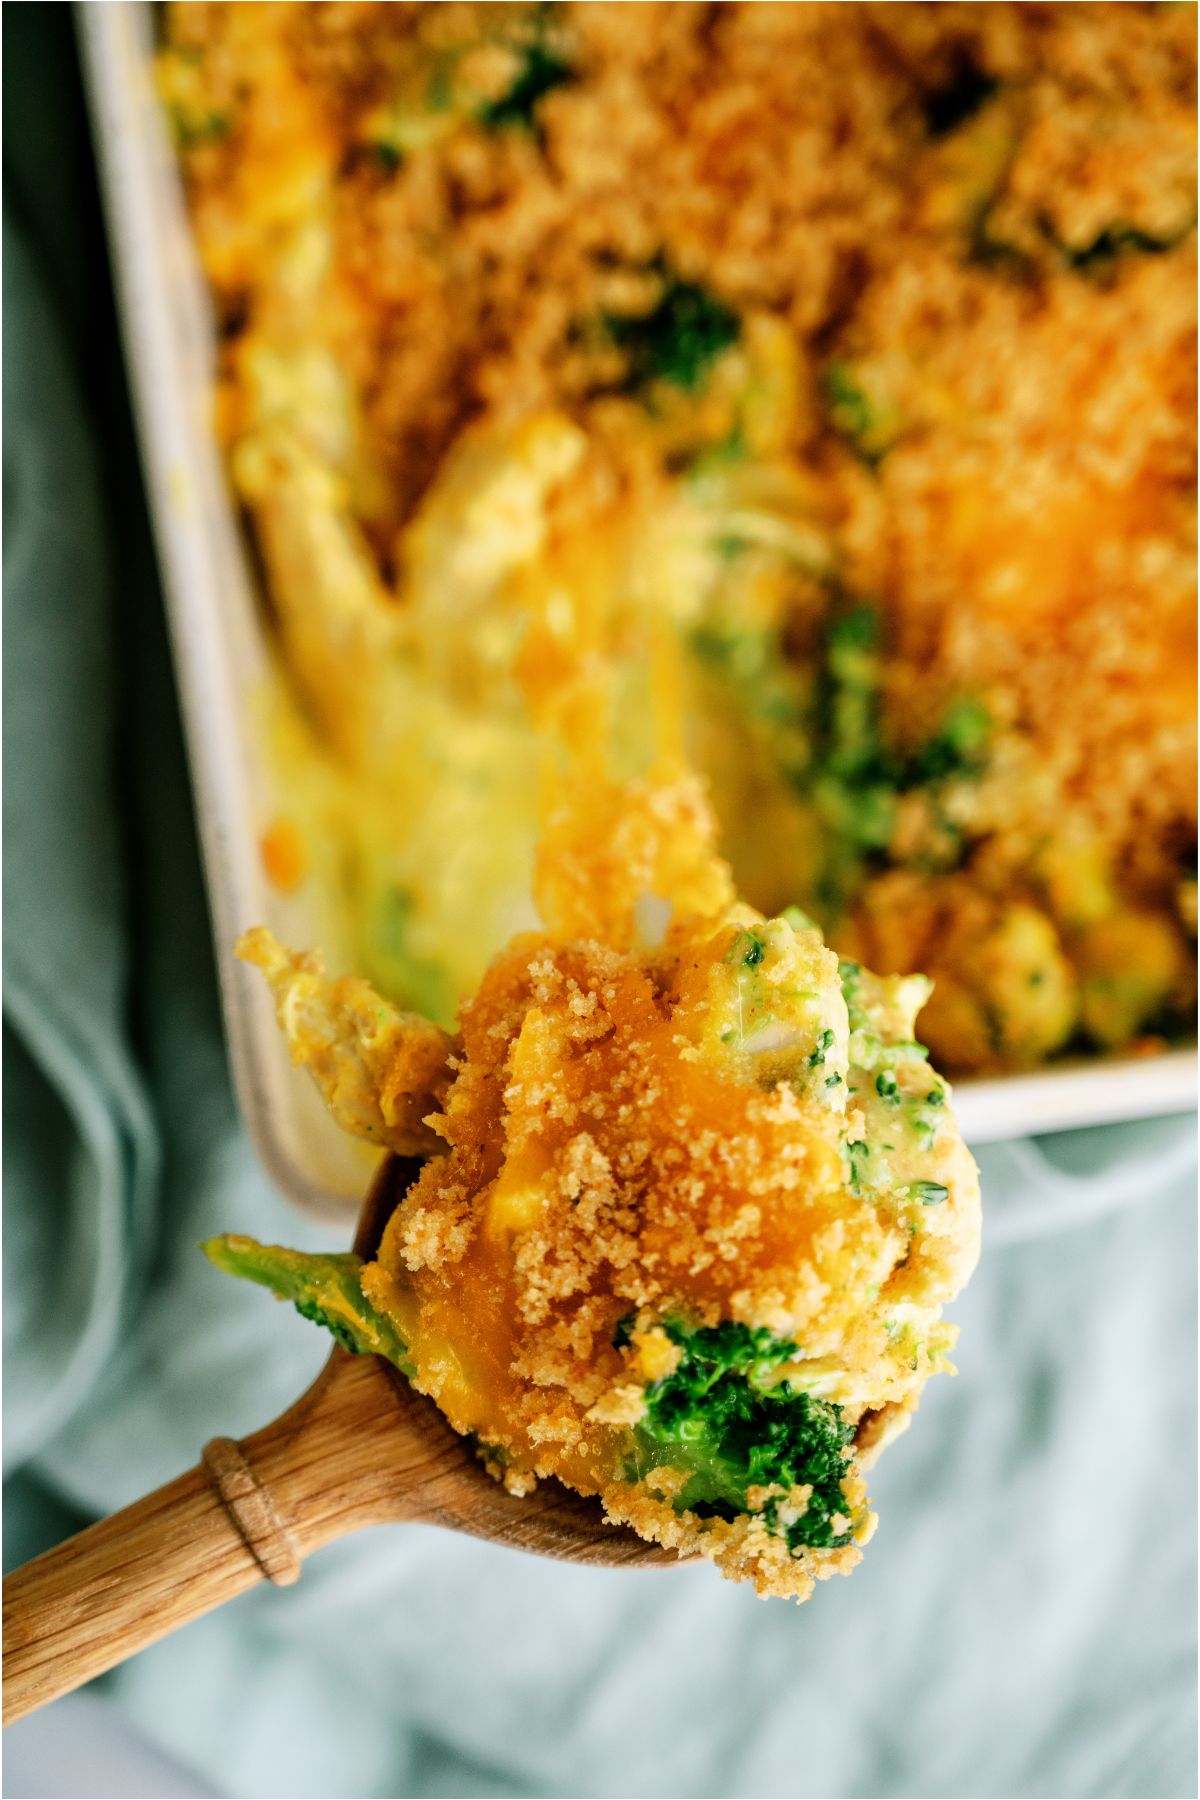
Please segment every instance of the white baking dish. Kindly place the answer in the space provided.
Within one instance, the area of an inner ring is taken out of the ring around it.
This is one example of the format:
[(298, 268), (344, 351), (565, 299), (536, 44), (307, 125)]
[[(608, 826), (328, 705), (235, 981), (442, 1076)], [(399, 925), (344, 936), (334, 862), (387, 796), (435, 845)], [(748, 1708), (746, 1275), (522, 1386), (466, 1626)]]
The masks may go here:
[[(196, 796), (233, 1071), (241, 1110), (263, 1161), (281, 1189), (303, 1206), (327, 1211), (357, 1200), (365, 1188), (374, 1154), (346, 1140), (326, 1119), (306, 1080), (291, 1068), (259, 979), (232, 960), (230, 946), (241, 929), (263, 920), (294, 944), (323, 939), (333, 965), (345, 962), (310, 899), (282, 897), (265, 879), (257, 848), (260, 832), (282, 803), (251, 725), (266, 686), (276, 679), (245, 552), (208, 421), (212, 342), (207, 297), (192, 245), (176, 163), (152, 82), (154, 7), (122, 1), (80, 6), (79, 19), (130, 376), (165, 590)], [(955, 1103), (965, 1134), (974, 1143), (1086, 1125), (1190, 1110), (1196, 1103), (1196, 1053), (1178, 1050), (1156, 1058), (1116, 1060), (958, 1084)]]

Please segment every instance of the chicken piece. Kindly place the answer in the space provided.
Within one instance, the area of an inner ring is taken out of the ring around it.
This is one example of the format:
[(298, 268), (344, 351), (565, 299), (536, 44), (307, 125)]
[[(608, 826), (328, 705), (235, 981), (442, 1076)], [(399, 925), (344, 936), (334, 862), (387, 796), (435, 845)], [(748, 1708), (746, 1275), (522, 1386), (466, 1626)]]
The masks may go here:
[(291, 1050), (293, 1062), (309, 1070), (337, 1124), (353, 1135), (405, 1156), (427, 1155), (442, 1143), (429, 1119), (438, 1115), (451, 1075), (451, 1041), (443, 1031), (419, 1015), (401, 1011), (383, 999), (366, 981), (356, 977), (328, 978), (317, 953), (297, 954), (284, 949), (264, 927), (245, 932), (236, 945), (240, 957), (263, 971), (275, 1000), (277, 1019)]

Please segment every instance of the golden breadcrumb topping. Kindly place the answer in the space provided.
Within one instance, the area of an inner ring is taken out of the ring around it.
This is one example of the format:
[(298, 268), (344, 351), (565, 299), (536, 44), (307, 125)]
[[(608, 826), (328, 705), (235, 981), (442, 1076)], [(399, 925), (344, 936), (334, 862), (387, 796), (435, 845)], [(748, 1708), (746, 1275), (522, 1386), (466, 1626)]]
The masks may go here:
[[(664, 743), (708, 774), (737, 889), (768, 915), (800, 902), (841, 950), (887, 970), (926, 969), (938, 982), (924, 1025), (937, 1056), (961, 1072), (1034, 1065), (1064, 1051), (1154, 1046), (1186, 1027), (1194, 994), (1195, 20), (1190, 7), (1140, 4), (680, 5), (172, 4), (159, 71), (221, 329), (216, 421), (259, 548), (296, 714), (281, 752), (307, 842), (269, 868), (341, 894), (353, 921), (352, 957), (395, 997), (448, 1023), (498, 947), (530, 922), (543, 729), (568, 731), (606, 666), (621, 780), (651, 777)], [(657, 654), (665, 633), (685, 647), (684, 671), (664, 686)]]
[[(487, 1464), (519, 1492), (548, 1474), (601, 1499), (609, 1516), (666, 1545), (712, 1557), (727, 1575), (752, 1579), (761, 1592), (805, 1597), (815, 1579), (852, 1567), (873, 1524), (856, 1450), (847, 1452), (834, 1540), (824, 1546), (788, 1545), (811, 1500), (807, 1489), (750, 1488), (747, 1508), (727, 1518), (682, 1505), (688, 1466), (646, 1454), (639, 1433), (652, 1398), (682, 1365), (689, 1333), (732, 1323), (783, 1341), (779, 1378), (835, 1409), (849, 1442), (861, 1434), (864, 1456), (909, 1412), (929, 1374), (943, 1367), (955, 1335), (940, 1313), (968, 1277), (979, 1250), (977, 1174), (911, 1026), (926, 984), (874, 978), (839, 963), (801, 915), (769, 921), (738, 903), (713, 915), (677, 914), (658, 943), (644, 948), (540, 933), (520, 937), (493, 962), (448, 1048), (440, 1107), (424, 1121), (442, 1142), (388, 1222), (377, 1259), (362, 1271), (362, 1292), (404, 1339), (411, 1376), (459, 1430), (483, 1440)], [(305, 979), (305, 1007), (279, 1005), (296, 1059), (310, 1065), (344, 1125), (369, 1133), (413, 1072), (412, 1021), (395, 1021), (381, 1056), (363, 1055), (359, 1005), (258, 932), (245, 945), (276, 983)], [(344, 1050), (331, 1083), (328, 1057), (341, 1032)], [(595, 885), (597, 913), (611, 918), (609, 892)], [(439, 1085), (426, 1073), (414, 1105)]]

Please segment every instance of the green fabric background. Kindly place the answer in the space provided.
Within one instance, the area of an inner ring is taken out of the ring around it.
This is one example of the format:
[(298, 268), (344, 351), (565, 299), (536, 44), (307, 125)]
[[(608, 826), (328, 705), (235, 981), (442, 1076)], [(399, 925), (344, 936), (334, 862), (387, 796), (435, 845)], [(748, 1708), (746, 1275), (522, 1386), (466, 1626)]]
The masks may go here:
[[(997, 1148), (981, 1154), (990, 1227), (983, 1266), (961, 1304), (960, 1379), (933, 1385), (916, 1427), (875, 1472), (880, 1531), (853, 1581), (828, 1583), (804, 1609), (759, 1601), (702, 1569), (628, 1576), (543, 1563), (426, 1529), (379, 1531), (321, 1554), (295, 1589), (252, 1593), (125, 1666), (97, 1691), (227, 1795), (1185, 1795), (1195, 1792), (1195, 1174), (1190, 1119)], [(6, 853), (4, 1166), (5, 1566), (189, 1466), (208, 1435), (250, 1431), (295, 1397), (324, 1355), (316, 1332), (254, 1291), (219, 1279), (194, 1249), (199, 1237), (234, 1227), (310, 1245), (333, 1240), (273, 1194), (242, 1133), (232, 1101), (164, 627), (128, 415), (67, 7), (5, 8), (4, 848)]]

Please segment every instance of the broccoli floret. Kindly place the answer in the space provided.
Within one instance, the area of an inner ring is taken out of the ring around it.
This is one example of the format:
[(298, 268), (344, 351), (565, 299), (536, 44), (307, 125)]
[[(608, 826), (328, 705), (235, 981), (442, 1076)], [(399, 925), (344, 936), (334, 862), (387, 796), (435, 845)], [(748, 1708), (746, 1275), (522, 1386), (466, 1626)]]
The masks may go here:
[(957, 775), (978, 772), (983, 764), (991, 728), (991, 718), (987, 708), (977, 699), (966, 697), (952, 704), (938, 730), (915, 754), (905, 774), (905, 787), (920, 786)]
[(484, 106), (479, 115), (481, 122), (490, 129), (532, 129), (536, 122), (535, 115), (538, 104), (547, 93), (571, 80), (574, 72), (569, 64), (539, 43), (532, 43), (525, 51), (522, 69), (507, 92), (498, 99)]
[(307, 1253), (276, 1246), (264, 1245), (249, 1237), (229, 1233), (209, 1240), (200, 1246), (219, 1270), (261, 1284), (292, 1303), (302, 1315), (328, 1330), (340, 1346), (353, 1353), (379, 1353), (407, 1373), (412, 1373), (406, 1347), (392, 1323), (365, 1298), (361, 1285), (362, 1259), (352, 1254)]
[(859, 605), (833, 619), (826, 632), (824, 680), (820, 696), (826, 765), (838, 778), (858, 787), (881, 783), (888, 788), (895, 787), (899, 772), (882, 736), (881, 711), (882, 668), (879, 617), (873, 606)]
[[(967, 694), (952, 701), (931, 738), (908, 752), (890, 743), (883, 709), (884, 659), (880, 615), (872, 603), (836, 593), (814, 669), (792, 660), (779, 631), (721, 629), (711, 624), (692, 632), (692, 649), (704, 667), (726, 685), (778, 774), (817, 816), (821, 857), (809, 899), (826, 922), (842, 916), (867, 872), (895, 860), (892, 843), (902, 795), (925, 789), (931, 839), (919, 848), (927, 858), (938, 857), (937, 867), (952, 867), (967, 854), (967, 833), (945, 806), (940, 784), (981, 773), (988, 760), (993, 723), (985, 703)], [(908, 851), (906, 860), (919, 866), (917, 851)]]
[(821, 659), (815, 671), (798, 666), (789, 657), (779, 632), (702, 630), (693, 633), (692, 648), (706, 667), (728, 684), (746, 720), (760, 738), (780, 777), (812, 807), (823, 828), (823, 861), (812, 900), (826, 919), (841, 914), (867, 863), (882, 856), (890, 841), (903, 769), (885, 741), (881, 717), (882, 663), (879, 619), (872, 605), (861, 603), (837, 611), (826, 628)]
[(804, 674), (786, 659), (778, 631), (707, 624), (693, 631), (690, 644), (701, 666), (724, 685), (749, 728), (762, 740), (783, 779), (802, 788), (807, 780), (811, 754), (806, 719), (809, 704)]
[(819, 901), (829, 916), (839, 915), (865, 864), (886, 852), (894, 824), (896, 796), (903, 775), (884, 738), (881, 713), (882, 670), (878, 618), (872, 607), (861, 605), (833, 619), (826, 633), (825, 658), (818, 694), (816, 763), (810, 783), (816, 809), (829, 834), (825, 867), (820, 880)]
[[(799, 1355), (796, 1344), (765, 1329), (730, 1323), (696, 1330), (670, 1320), (662, 1328), (683, 1353), (673, 1373), (646, 1388), (646, 1414), (633, 1428), (635, 1451), (626, 1473), (635, 1482), (652, 1468), (666, 1465), (685, 1471), (688, 1478), (673, 1500), (676, 1510), (729, 1521), (751, 1510), (747, 1491), (757, 1487), (777, 1490), (758, 1510), (769, 1526), (786, 1540), (789, 1550), (798, 1554), (804, 1547), (835, 1548), (850, 1543), (853, 1533), (841, 1484), (851, 1468), (851, 1430), (842, 1423), (841, 1408), (797, 1390), (776, 1372)], [(780, 1516), (785, 1495), (801, 1484), (812, 1489), (802, 1517), (786, 1521)], [(631, 1321), (623, 1321), (616, 1341), (627, 1340)]]
[(870, 606), (861, 605), (833, 619), (826, 632), (825, 663), (820, 686), (815, 767), (809, 784), (818, 812), (832, 835), (819, 897), (829, 915), (835, 916), (852, 893), (864, 866), (883, 862), (889, 854), (899, 795), (921, 788), (932, 790), (930, 802), (944, 841), (941, 866), (952, 866), (965, 852), (965, 833), (941, 811), (937, 785), (954, 777), (977, 775), (985, 766), (993, 721), (984, 703), (968, 696), (953, 702), (933, 736), (912, 754), (899, 753), (887, 742), (882, 715), (883, 668), (878, 617)]
[(613, 341), (630, 355), (630, 385), (637, 389), (659, 379), (691, 393), (700, 386), (715, 358), (738, 339), (741, 324), (735, 313), (697, 284), (671, 280), (654, 310), (642, 316), (609, 315), (605, 322)]
[(901, 420), (896, 408), (881, 395), (869, 394), (860, 374), (852, 363), (836, 361), (826, 365), (821, 376), (821, 384), (831, 426), (867, 465), (874, 468), (901, 435)]

